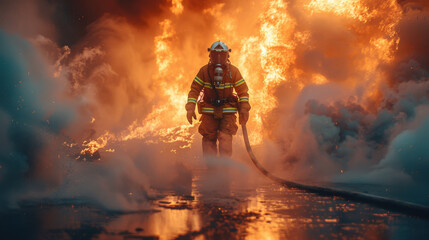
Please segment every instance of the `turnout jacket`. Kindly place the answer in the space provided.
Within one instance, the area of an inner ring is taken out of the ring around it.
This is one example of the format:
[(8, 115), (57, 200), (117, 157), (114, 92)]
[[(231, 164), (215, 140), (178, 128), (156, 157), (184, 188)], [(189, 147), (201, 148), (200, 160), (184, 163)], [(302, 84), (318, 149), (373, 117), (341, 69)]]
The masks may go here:
[[(223, 84), (216, 88), (219, 95), (219, 99), (232, 98), (234, 97), (234, 89), (238, 97), (238, 104), (234, 101), (228, 102), (221, 106), (223, 114), (236, 113), (238, 110), (243, 111), (249, 111), (250, 109), (248, 87), (237, 67), (231, 64), (230, 65), (230, 72), (225, 68), (223, 72)], [(216, 99), (216, 94), (212, 86), (210, 78), (213, 80), (214, 76), (214, 68), (206, 64), (201, 68), (191, 84), (191, 89), (189, 93), (186, 108), (187, 111), (194, 110), (201, 91), (203, 91), (203, 97), (201, 103), (201, 109), (199, 109), (200, 113), (207, 114), (213, 114), (216, 107), (211, 104), (212, 100)]]

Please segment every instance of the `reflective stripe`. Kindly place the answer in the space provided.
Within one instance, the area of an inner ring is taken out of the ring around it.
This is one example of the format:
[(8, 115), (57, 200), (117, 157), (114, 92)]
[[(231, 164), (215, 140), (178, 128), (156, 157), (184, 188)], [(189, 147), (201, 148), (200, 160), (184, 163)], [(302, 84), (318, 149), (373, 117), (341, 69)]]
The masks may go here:
[(195, 82), (202, 86), (204, 86), (205, 85), (203, 81), (202, 81), (197, 75), (194, 79)]
[(198, 101), (194, 98), (188, 98), (188, 102), (196, 103)]
[(233, 86), (233, 84), (231, 83), (228, 83), (224, 84), (220, 84), (220, 86), (218, 87), (215, 88), (217, 89), (232, 88)]
[[(235, 113), (237, 112), (237, 108), (223, 108), (223, 113)], [(202, 108), (202, 112), (205, 113), (214, 113), (214, 108)]]
[[(231, 88), (233, 87), (233, 84), (231, 83), (228, 83), (224, 84), (220, 84), (218, 88), (216, 85), (216, 89), (220, 89)], [(210, 83), (204, 83), (204, 87), (206, 87), (212, 89), (213, 89)]]
[(202, 108), (202, 112), (213, 113), (214, 113), (214, 108)]
[(234, 87), (237, 87), (243, 84), (244, 83), (246, 82), (244, 81), (246, 80), (242, 79), (240, 80), (235, 83), (234, 82)]
[(248, 102), (249, 101), (249, 97), (240, 97), (239, 100), (239, 102)]
[[(204, 87), (211, 89), (213, 89), (213, 88), (210, 83), (202, 81), (197, 75), (194, 79), (195, 82)], [(224, 83), (226, 84), (221, 84), (218, 86), (216, 86), (216, 89), (220, 89), (231, 88), (235, 86), (231, 83)]]
[(223, 112), (226, 113), (236, 113), (237, 112), (237, 108), (223, 108)]

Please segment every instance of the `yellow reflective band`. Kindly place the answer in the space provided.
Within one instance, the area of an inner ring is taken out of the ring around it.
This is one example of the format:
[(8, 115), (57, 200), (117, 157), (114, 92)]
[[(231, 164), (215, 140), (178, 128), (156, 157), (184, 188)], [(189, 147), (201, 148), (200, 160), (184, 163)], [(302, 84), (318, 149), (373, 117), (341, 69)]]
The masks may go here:
[(226, 113), (233, 113), (237, 112), (237, 108), (223, 108), (223, 112)]
[(188, 98), (188, 102), (196, 103), (198, 101), (194, 98)]
[(205, 111), (210, 112), (214, 112), (214, 108), (202, 108), (203, 113)]
[(204, 82), (199, 78), (198, 77), (197, 75), (194, 79), (194, 81), (198, 83), (199, 85), (204, 86)]
[(237, 87), (243, 84), (245, 81), (246, 80), (242, 79), (238, 81), (234, 84), (234, 87)]
[(249, 101), (249, 97), (240, 97), (239, 100), (239, 102), (248, 102)]
[(207, 83), (204, 83), (204, 87), (212, 89), (211, 84)]
[[(223, 108), (223, 111), (221, 112), (226, 113), (236, 113), (238, 111), (237, 108)], [(214, 108), (202, 108), (202, 112), (205, 113), (214, 113)]]
[[(233, 87), (233, 84), (231, 83), (228, 83), (224, 84), (220, 84), (218, 88), (216, 85), (216, 89), (220, 89), (231, 88)], [(212, 89), (213, 89), (210, 83), (204, 83), (204, 87), (206, 87)]]
[(201, 82), (202, 83), (204, 82), (197, 76), (195, 78)]
[(215, 88), (217, 89), (232, 88), (233, 86), (233, 84), (229, 83), (225, 83), (227, 84), (220, 84), (220, 86), (218, 87)]

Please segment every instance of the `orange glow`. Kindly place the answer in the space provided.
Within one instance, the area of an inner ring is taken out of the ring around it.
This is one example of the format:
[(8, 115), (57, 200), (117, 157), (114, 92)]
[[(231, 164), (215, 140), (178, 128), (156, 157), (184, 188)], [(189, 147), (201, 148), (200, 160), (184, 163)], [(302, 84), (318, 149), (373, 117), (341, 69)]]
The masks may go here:
[(312, 79), (313, 83), (318, 84), (323, 84), (328, 82), (326, 78), (327, 77), (322, 76), (324, 75), (318, 74), (313, 74)]
[[(263, 118), (273, 109), (277, 106), (277, 101), (271, 92), (282, 82), (288, 82), (288, 76), (287, 71), (293, 63), (295, 59), (294, 50), (295, 44), (293, 40), (295, 23), (293, 19), (289, 17), (286, 10), (288, 5), (280, 0), (271, 1), (266, 4), (266, 11), (262, 12), (259, 16), (260, 25), (258, 35), (250, 37), (243, 41), (242, 47), (240, 53), (240, 62), (239, 66), (245, 77), (250, 76), (248, 84), (251, 91), (251, 95), (253, 110), (252, 112), (254, 120), (249, 138), (253, 144), (258, 144), (262, 143), (263, 137)], [(248, 64), (253, 57), (261, 60), (255, 63), (258, 65)], [(252, 90), (253, 89), (258, 89), (258, 91)], [(257, 73), (254, 69), (258, 69)]]
[(373, 13), (368, 9), (368, 7), (362, 4), (362, 0), (312, 0), (307, 6), (310, 10), (311, 13), (325, 12), (332, 13), (346, 17), (349, 17), (354, 19), (358, 19), (359, 21), (366, 22), (371, 17)]
[(184, 8), (182, 4), (182, 0), (172, 0), (172, 7), (170, 8), (171, 12), (177, 15), (182, 13)]
[(85, 147), (81, 152), (82, 155), (89, 154), (94, 154), (97, 150), (105, 147), (110, 139), (114, 138), (115, 137), (108, 132), (106, 132), (106, 133), (98, 138), (99, 139), (88, 141), (84, 141), (82, 145)]
[(155, 46), (156, 62), (159, 68), (159, 72), (165, 72), (169, 66), (174, 60), (174, 57), (169, 50), (168, 42), (170, 38), (174, 35), (174, 31), (171, 26), (171, 20), (167, 19), (159, 23), (162, 29), (162, 35), (155, 37)]
[[(316, 24), (319, 16), (328, 17), (345, 28), (346, 34), (354, 34), (345, 61), (350, 61), (354, 73), (346, 76), (342, 83), (346, 87), (351, 89), (359, 85), (365, 86), (360, 100), (364, 108), (366, 100), (371, 100), (371, 106), (380, 99), (380, 94), (376, 89), (384, 79), (378, 68), (380, 64), (391, 62), (400, 40), (395, 30), (401, 18), (401, 10), (395, 0), (389, 0), (377, 5), (370, 1), (358, 0), (314, 0), (297, 3), (293, 6), (282, 0), (268, 0), (261, 2), (244, 3), (250, 7), (250, 13), (238, 3), (236, 8), (227, 7), (227, 3), (215, 4), (201, 10), (202, 14), (183, 16), (186, 7), (181, 0), (171, 0), (170, 13), (157, 20), (152, 49), (155, 63), (151, 77), (150, 87), (157, 90), (152, 98), (160, 99), (143, 118), (137, 119), (118, 133), (112, 133), (107, 128), (100, 137), (83, 143), (85, 153), (92, 153), (102, 148), (110, 148), (109, 143), (139, 139), (153, 141), (154, 135), (161, 141), (167, 143), (179, 143), (174, 151), (191, 146), (195, 138), (195, 126), (186, 123), (184, 107), (191, 82), (200, 67), (208, 61), (204, 46), (208, 46), (215, 40), (224, 40), (232, 49), (231, 60), (240, 70), (250, 89), (251, 116), (248, 125), (251, 144), (262, 144), (267, 129), (266, 122), (267, 116), (279, 106), (279, 100), (275, 94), (280, 85), (291, 90), (290, 102), (309, 84), (324, 84), (334, 81), (324, 71), (324, 67), (314, 70), (308, 70), (297, 60), (303, 49), (320, 51), (328, 58), (334, 58), (343, 53), (336, 49), (336, 45), (329, 42), (319, 46), (314, 29), (301, 23), (305, 21)], [(197, 19), (202, 22), (209, 18), (216, 23), (209, 29), (191, 28)], [(290, 14), (290, 7), (299, 10), (304, 19), (298, 19), (295, 14)], [(258, 17), (252, 25), (242, 19), (254, 19), (254, 15)], [(200, 36), (198, 30), (208, 34), (204, 37)]]

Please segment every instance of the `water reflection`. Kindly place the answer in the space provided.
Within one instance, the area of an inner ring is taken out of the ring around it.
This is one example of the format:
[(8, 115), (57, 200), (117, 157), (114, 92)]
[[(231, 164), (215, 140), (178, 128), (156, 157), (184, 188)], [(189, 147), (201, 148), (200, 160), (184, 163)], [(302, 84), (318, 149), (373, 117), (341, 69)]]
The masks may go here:
[[(160, 212), (151, 214), (146, 221), (128, 220), (128, 222), (139, 223), (130, 227), (145, 226), (145, 234), (159, 236), (160, 239), (171, 239), (175, 238), (190, 239), (311, 239), (319, 238), (332, 239), (344, 238), (363, 239), (387, 239), (391, 237), (392, 231), (399, 221), (402, 228), (412, 227), (406, 224), (407, 217), (363, 204), (348, 202), (341, 199), (334, 199), (327, 197), (322, 197), (297, 190), (291, 190), (275, 184), (267, 184), (258, 186), (254, 189), (235, 188), (230, 185), (226, 187), (226, 183), (230, 182), (228, 176), (216, 171), (210, 172), (210, 168), (208, 171), (199, 172), (194, 176), (191, 197), (170, 195), (155, 202)], [(113, 221), (110, 225), (120, 229), (126, 228), (127, 224), (121, 225)], [(413, 219), (415, 221), (421, 221), (429, 226), (425, 220)], [(124, 215), (121, 219), (131, 218)]]
[(146, 211), (123, 214), (107, 212), (86, 204), (76, 204), (76, 200), (53, 204), (35, 203), (25, 205), (19, 210), (11, 210), (0, 213), (0, 232), (4, 239), (32, 239), (36, 238), (49, 239), (321, 239), (364, 239), (415, 238), (425, 237), (429, 225), (428, 221), (389, 212), (363, 204), (309, 194), (301, 191), (288, 189), (276, 184), (263, 184), (258, 186), (245, 188), (224, 185), (232, 181), (225, 176), (200, 170), (193, 176), (191, 195), (178, 195), (174, 192), (164, 193), (165, 197), (152, 201), (154, 211)]

